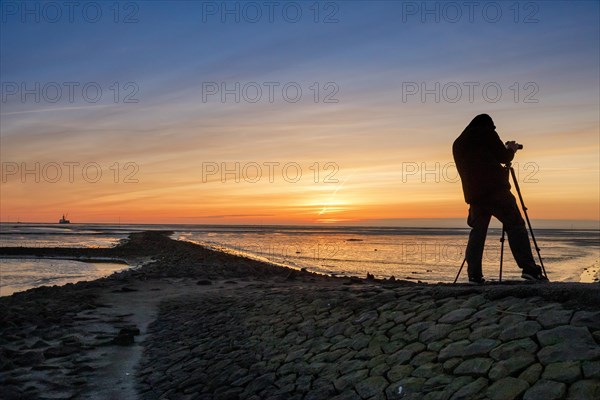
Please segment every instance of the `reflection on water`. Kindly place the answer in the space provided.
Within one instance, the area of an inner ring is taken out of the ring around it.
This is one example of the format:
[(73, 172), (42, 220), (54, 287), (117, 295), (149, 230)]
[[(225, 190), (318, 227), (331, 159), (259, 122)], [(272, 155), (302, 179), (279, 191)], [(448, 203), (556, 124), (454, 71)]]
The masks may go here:
[[(321, 232), (317, 229), (297, 231), (288, 229), (277, 232), (240, 231), (230, 228), (217, 231), (184, 231), (175, 233), (174, 238), (190, 241), (228, 251), (236, 252), (256, 258), (299, 268), (305, 267), (317, 272), (334, 275), (352, 275), (364, 277), (368, 272), (382, 278), (393, 276), (399, 279), (428, 282), (452, 282), (462, 262), (469, 232), (463, 229), (407, 229), (397, 228), (392, 231), (375, 231), (358, 229)], [(560, 232), (547, 230), (537, 234), (538, 242), (542, 248), (542, 255), (546, 269), (553, 281), (594, 281), (598, 276), (598, 266), (600, 243), (596, 231)], [(484, 256), (484, 275), (493, 280), (498, 278), (501, 248), (499, 243), (500, 231), (490, 228)], [(520, 273), (506, 241), (503, 266), (503, 279), (520, 279)]]
[(128, 266), (121, 263), (95, 263), (56, 259), (10, 259), (4, 258), (0, 260), (0, 296), (4, 296), (9, 295), (15, 292), (41, 286), (63, 285), (67, 283), (75, 283), (79, 281), (88, 281), (100, 278), (109, 275), (114, 272), (128, 268)]
[(55, 225), (5, 224), (0, 224), (0, 247), (95, 247), (112, 247), (119, 243), (119, 241), (127, 237), (132, 230), (128, 229), (116, 229), (108, 226), (94, 225)]
[[(427, 282), (452, 282), (462, 261), (468, 236), (468, 229), (458, 228), (341, 227), (331, 226), (230, 226), (208, 225), (135, 225), (71, 224), (67, 226), (35, 224), (0, 224), (0, 247), (14, 246), (39, 247), (112, 247), (133, 232), (148, 230), (174, 230), (173, 238), (190, 241), (263, 260), (298, 268), (304, 267), (324, 274), (365, 276), (369, 272), (378, 277), (391, 277)], [(554, 281), (593, 281), (598, 279), (600, 252), (600, 230), (539, 229), (535, 231), (549, 277)], [(48, 264), (20, 265), (24, 260), (10, 262), (2, 260), (2, 272), (0, 279), (3, 295), (14, 282), (21, 287), (32, 287), (44, 284), (56, 284), (104, 276), (115, 270), (101, 271), (107, 264), (92, 267), (73, 262), (76, 266), (55, 261)], [(500, 255), (500, 229), (489, 229), (484, 258), (484, 274), (487, 279), (497, 279)], [(503, 275), (504, 279), (520, 279), (520, 271), (514, 261), (506, 242)], [(466, 272), (461, 277), (466, 280)]]

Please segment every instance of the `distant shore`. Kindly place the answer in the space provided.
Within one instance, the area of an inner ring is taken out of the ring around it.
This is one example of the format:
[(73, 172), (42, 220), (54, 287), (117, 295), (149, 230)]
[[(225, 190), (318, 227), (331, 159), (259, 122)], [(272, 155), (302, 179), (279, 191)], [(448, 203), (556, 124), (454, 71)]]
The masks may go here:
[(0, 248), (2, 256), (68, 257), (72, 259), (120, 259), (143, 264), (140, 268), (127, 270), (99, 280), (56, 287), (42, 287), (0, 298), (0, 384), (4, 398), (123, 398), (266, 398), (299, 399), (440, 398), (542, 398), (547, 393), (558, 393), (560, 398), (592, 399), (600, 393), (600, 284), (554, 283), (546, 285), (508, 282), (477, 287), (445, 284), (429, 285), (406, 281), (332, 277), (277, 266), (170, 239), (169, 232), (151, 231), (131, 234), (128, 240), (113, 248)]

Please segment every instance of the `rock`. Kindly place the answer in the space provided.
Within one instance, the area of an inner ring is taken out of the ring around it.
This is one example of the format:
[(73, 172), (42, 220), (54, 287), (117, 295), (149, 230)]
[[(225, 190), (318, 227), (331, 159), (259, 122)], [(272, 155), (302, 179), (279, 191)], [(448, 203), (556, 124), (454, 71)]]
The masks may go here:
[(496, 381), (503, 378), (507, 376), (513, 376), (518, 373), (524, 370), (530, 365), (535, 363), (536, 359), (533, 355), (528, 353), (523, 352), (517, 354), (509, 359), (500, 361), (495, 364), (489, 371), (489, 376), (491, 380)]
[(441, 362), (451, 358), (458, 357), (462, 356), (464, 350), (471, 342), (467, 340), (463, 340), (451, 343), (440, 351), (438, 358)]
[(140, 335), (140, 329), (135, 326), (130, 326), (128, 327), (120, 328), (119, 335), (129, 335), (136, 336)]
[(486, 376), (494, 360), (487, 358), (475, 358), (473, 359), (469, 359), (464, 361), (454, 369), (454, 374), (463, 375), (477, 376), (482, 377)]
[(575, 341), (585, 343), (590, 343), (595, 344), (595, 343), (588, 329), (584, 327), (566, 326), (561, 326), (548, 330), (538, 331), (537, 336), (539, 343), (543, 346), (548, 346), (558, 344), (567, 341)]
[(430, 378), (439, 375), (443, 373), (443, 368), (441, 364), (433, 363), (427, 363), (422, 365), (417, 368), (412, 372), (412, 376), (423, 378)]
[(507, 341), (519, 339), (529, 337), (537, 333), (541, 329), (541, 325), (534, 321), (522, 321), (503, 330), (499, 335), (499, 339), (503, 341)]
[(419, 353), (425, 350), (426, 348), (427, 347), (423, 344), (419, 342), (414, 342), (405, 346), (404, 349), (405, 350), (413, 351), (415, 355), (416, 354)]
[(596, 400), (600, 398), (600, 381), (596, 380), (581, 380), (571, 385), (568, 391), (567, 399), (572, 400)]
[(377, 366), (382, 364), (386, 364), (387, 366), (387, 358), (388, 358), (385, 354), (381, 354), (376, 357), (371, 358), (367, 364), (367, 368), (373, 368)]
[(268, 373), (263, 375), (262, 375), (255, 379), (249, 382), (244, 391), (244, 393), (251, 394), (257, 393), (274, 384), (276, 377), (276, 373)]
[(243, 390), (244, 389), (237, 387), (239, 388), (220, 388), (215, 391), (214, 396), (215, 400), (231, 400), (238, 399)]
[(525, 338), (512, 341), (505, 343), (497, 347), (490, 351), (490, 355), (493, 359), (498, 360), (502, 360), (507, 359), (521, 352), (535, 353), (538, 348), (537, 344), (529, 338)]
[(550, 303), (552, 304), (548, 304), (541, 306), (536, 307), (531, 310), (530, 309), (529, 315), (533, 317), (537, 317), (547, 312), (559, 312), (563, 309), (561, 305), (556, 303)]
[(486, 298), (482, 295), (476, 295), (470, 297), (462, 304), (464, 308), (477, 308), (487, 302)]
[(82, 365), (77, 365), (70, 373), (69, 371), (69, 375), (77, 375), (77, 376), (90, 372), (94, 372), (95, 368), (89, 365), (84, 364)]
[(358, 394), (352, 390), (347, 390), (336, 396), (331, 398), (331, 400), (361, 400), (360, 396), (358, 396)]
[(42, 340), (37, 340), (31, 347), (30, 345), (30, 349), (38, 349), (48, 347), (50, 346), (50, 344)]
[(571, 320), (571, 325), (578, 326), (584, 326), (588, 327), (592, 330), (600, 330), (600, 311), (591, 312), (589, 311), (577, 311), (573, 316)]
[(345, 374), (339, 378), (334, 381), (334, 386), (337, 391), (342, 392), (346, 389), (351, 387), (357, 382), (362, 381), (367, 378), (369, 370), (367, 369), (363, 369), (359, 370), (356, 370), (349, 373)]
[(476, 394), (482, 392), (484, 388), (486, 388), (488, 383), (487, 379), (481, 377), (476, 380), (472, 382), (461, 388), (450, 397), (450, 400), (468, 400), (474, 398)]
[(381, 364), (374, 366), (370, 371), (369, 375), (372, 376), (384, 376), (386, 373), (390, 368), (386, 363), (381, 363)]
[(453, 324), (462, 321), (466, 319), (476, 312), (476, 309), (472, 308), (459, 308), (448, 313), (439, 319), (438, 322), (446, 324)]
[(512, 377), (505, 377), (488, 387), (486, 394), (490, 400), (512, 400), (517, 399), (529, 388), (529, 384), (525, 381)]
[[(347, 285), (364, 284), (363, 280), (359, 278), (354, 277), (350, 277), (348, 281), (344, 282), (344, 285)], [(354, 395), (356, 395), (355, 392)]]
[(488, 355), (489, 352), (496, 347), (502, 343), (498, 340), (492, 339), (479, 339), (465, 347), (463, 353), (463, 357), (482, 356)]
[(457, 357), (446, 360), (443, 364), (444, 371), (448, 372), (452, 372), (463, 360), (458, 357)]
[(373, 376), (361, 381), (360, 381), (355, 385), (355, 389), (360, 396), (364, 399), (366, 399), (376, 395), (384, 393), (384, 391), (389, 385), (388, 381), (384, 378), (380, 376)]
[(396, 352), (402, 348), (406, 343), (402, 341), (388, 341), (390, 342), (383, 343), (381, 346), (382, 351), (386, 354), (392, 354)]
[(579, 362), (572, 361), (563, 362), (553, 363), (546, 366), (544, 371), (541, 377), (548, 380), (558, 381), (568, 383), (572, 383), (581, 378), (581, 370)]
[(418, 354), (410, 361), (410, 364), (414, 366), (420, 366), (429, 363), (437, 359), (437, 353), (435, 352), (426, 351)]
[(287, 281), (291, 281), (296, 279), (297, 275), (296, 271), (295, 270), (291, 270), (286, 276), (285, 278)]
[(400, 380), (400, 386), (402, 386), (403, 390), (406, 394), (420, 394), (426, 380), (425, 378), (408, 377)]
[(519, 323), (526, 321), (527, 319), (526, 315), (522, 314), (523, 313), (520, 313), (516, 314), (509, 314), (502, 317), (499, 321), (500, 326), (508, 327), (516, 325)]
[(361, 350), (365, 348), (369, 345), (370, 341), (371, 340), (369, 336), (361, 334), (362, 335), (357, 335), (353, 340), (351, 344), (351, 348), (357, 351)]
[(296, 382), (296, 392), (305, 393), (309, 391), (313, 379), (312, 375), (301, 375)]
[(210, 280), (205, 279), (197, 281), (197, 285), (212, 285), (212, 282)]
[(2, 395), (4, 400), (19, 400), (24, 398), (23, 396), (22, 389), (20, 389), (16, 386), (12, 385), (6, 385), (3, 381), (2, 390)]
[(26, 351), (18, 354), (18, 352), (12, 357), (15, 365), (27, 367), (31, 367), (39, 364), (43, 362), (47, 357), (40, 351)]
[(304, 396), (304, 400), (318, 400), (331, 398), (336, 392), (336, 391), (332, 384), (328, 381), (324, 379), (317, 378), (314, 382), (311, 390)]
[(568, 361), (579, 361), (594, 360), (600, 358), (600, 345), (585, 343), (575, 341), (573, 342), (564, 342), (542, 348), (537, 354), (539, 360), (544, 366), (552, 363)]
[(408, 327), (406, 331), (410, 334), (419, 334), (419, 333), (435, 326), (435, 323), (432, 321), (420, 321), (422, 322), (417, 322), (410, 325)]
[(365, 362), (361, 360), (357, 360), (353, 359), (351, 360), (347, 360), (340, 363), (338, 367), (339, 370), (342, 375), (345, 375), (357, 370), (362, 369), (365, 367)]
[(553, 328), (557, 326), (570, 324), (569, 323), (574, 311), (568, 310), (549, 310), (541, 313), (537, 318), (538, 323), (540, 323), (542, 327), (546, 329)]
[(447, 400), (455, 393), (462, 388), (466, 386), (475, 381), (476, 380), (469, 376), (460, 376), (454, 378), (451, 383), (446, 386), (443, 391), (443, 395), (442, 399)]
[(432, 342), (437, 341), (444, 338), (449, 334), (452, 329), (452, 325), (448, 324), (438, 324), (431, 326), (426, 329), (419, 334), (419, 340), (424, 343), (428, 343)]
[(600, 379), (600, 361), (585, 361), (587, 362), (583, 362), (582, 366), (583, 372), (583, 376), (587, 379), (591, 379), (593, 378)]
[(386, 343), (388, 339), (384, 336), (374, 336), (370, 341), (368, 346), (368, 350), (370, 354), (374, 357), (375, 356), (381, 355), (383, 352), (381, 348), (382, 344)]
[(519, 379), (525, 380), (526, 381), (531, 385), (538, 381), (543, 369), (542, 365), (538, 363), (537, 363), (530, 366), (524, 371), (519, 375)]
[(400, 384), (396, 383), (392, 383), (386, 388), (385, 393), (386, 396), (388, 400), (399, 400), (403, 398), (406, 392), (405, 390)]
[(481, 319), (485, 320), (494, 317), (498, 316), (499, 312), (497, 306), (493, 305), (489, 306), (482, 309), (474, 314), (473, 313), (473, 317), (477, 319)]
[(393, 382), (398, 381), (406, 377), (410, 376), (412, 372), (414, 369), (414, 367), (410, 365), (396, 365), (391, 367), (391, 369), (387, 372), (387, 376), (390, 381)]
[(465, 329), (460, 329), (452, 331), (448, 336), (448, 338), (454, 341), (466, 340), (469, 337), (470, 333), (470, 329), (468, 328), (463, 328)]
[(307, 349), (305, 348), (299, 347), (301, 348), (294, 349), (290, 351), (289, 352), (286, 357), (284, 361), (286, 363), (294, 361), (299, 359), (306, 353)]
[(112, 343), (121, 346), (128, 346), (134, 344), (134, 335), (130, 333), (119, 333), (117, 336), (112, 339)]
[(57, 347), (52, 347), (47, 349), (43, 352), (45, 359), (54, 358), (68, 356), (76, 353), (80, 351), (79, 347), (69, 346), (59, 346)]
[(345, 322), (339, 322), (335, 324), (326, 329), (324, 333), (323, 334), (324, 337), (329, 338), (339, 335), (342, 335), (344, 332), (349, 326), (349, 324)]
[[(231, 385), (234, 386), (246, 386), (249, 382), (253, 380), (253, 377), (250, 375), (245, 375), (247, 376), (243, 376), (237, 379), (232, 381)], [(201, 382), (205, 379), (201, 377), (199, 380)]]
[(533, 386), (526, 391), (523, 400), (559, 400), (563, 398), (566, 393), (566, 386), (564, 383), (545, 380), (541, 380), (536, 382)]
[(407, 349), (403, 349), (401, 350), (400, 350), (388, 357), (388, 364), (392, 365), (403, 364), (407, 364), (412, 358), (414, 354), (414, 351)]
[(490, 325), (486, 325), (474, 328), (472, 332), (469, 336), (469, 340), (474, 341), (483, 338), (489, 339), (493, 339), (497, 338), (500, 334), (502, 330), (499, 324), (492, 324)]
[(375, 310), (372, 310), (365, 312), (358, 317), (354, 320), (354, 323), (361, 324), (367, 326), (378, 318), (378, 312)]
[(423, 389), (426, 392), (437, 389), (445, 387), (451, 383), (455, 378), (454, 376), (448, 375), (441, 373), (436, 375), (429, 378), (425, 383)]

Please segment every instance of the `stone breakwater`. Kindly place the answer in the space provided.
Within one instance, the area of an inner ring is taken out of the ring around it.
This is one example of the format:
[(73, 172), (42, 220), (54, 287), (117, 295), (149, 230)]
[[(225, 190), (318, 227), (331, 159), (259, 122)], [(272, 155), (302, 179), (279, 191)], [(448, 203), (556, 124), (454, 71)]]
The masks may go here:
[(600, 399), (600, 311), (575, 311), (539, 297), (522, 298), (507, 297), (490, 300), (483, 294), (439, 292), (427, 287), (387, 287), (379, 285), (283, 285), (260, 284), (227, 293), (180, 297), (163, 303), (157, 320), (150, 326), (143, 359), (138, 372), (141, 399), (426, 399), (524, 399), (528, 400), (573, 399)]
[(144, 267), (115, 274), (107, 278), (59, 287), (43, 287), (0, 299), (0, 391), (3, 399), (472, 399), (600, 399), (600, 293), (598, 284), (559, 284), (537, 285), (514, 283), (476, 287), (457, 285), (431, 285), (352, 278), (336, 279), (270, 265), (169, 239), (164, 231), (132, 234), (129, 240), (112, 249), (0, 249), (0, 254), (82, 257), (106, 256), (145, 261)]

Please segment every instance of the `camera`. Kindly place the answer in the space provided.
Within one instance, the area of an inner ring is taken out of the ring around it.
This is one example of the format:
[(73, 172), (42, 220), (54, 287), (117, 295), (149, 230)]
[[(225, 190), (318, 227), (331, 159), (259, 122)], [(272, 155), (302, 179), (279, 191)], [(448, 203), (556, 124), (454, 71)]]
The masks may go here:
[[(519, 150), (523, 149), (523, 145), (515, 142), (516, 145)], [(509, 142), (506, 142), (505, 145), (508, 145)]]

